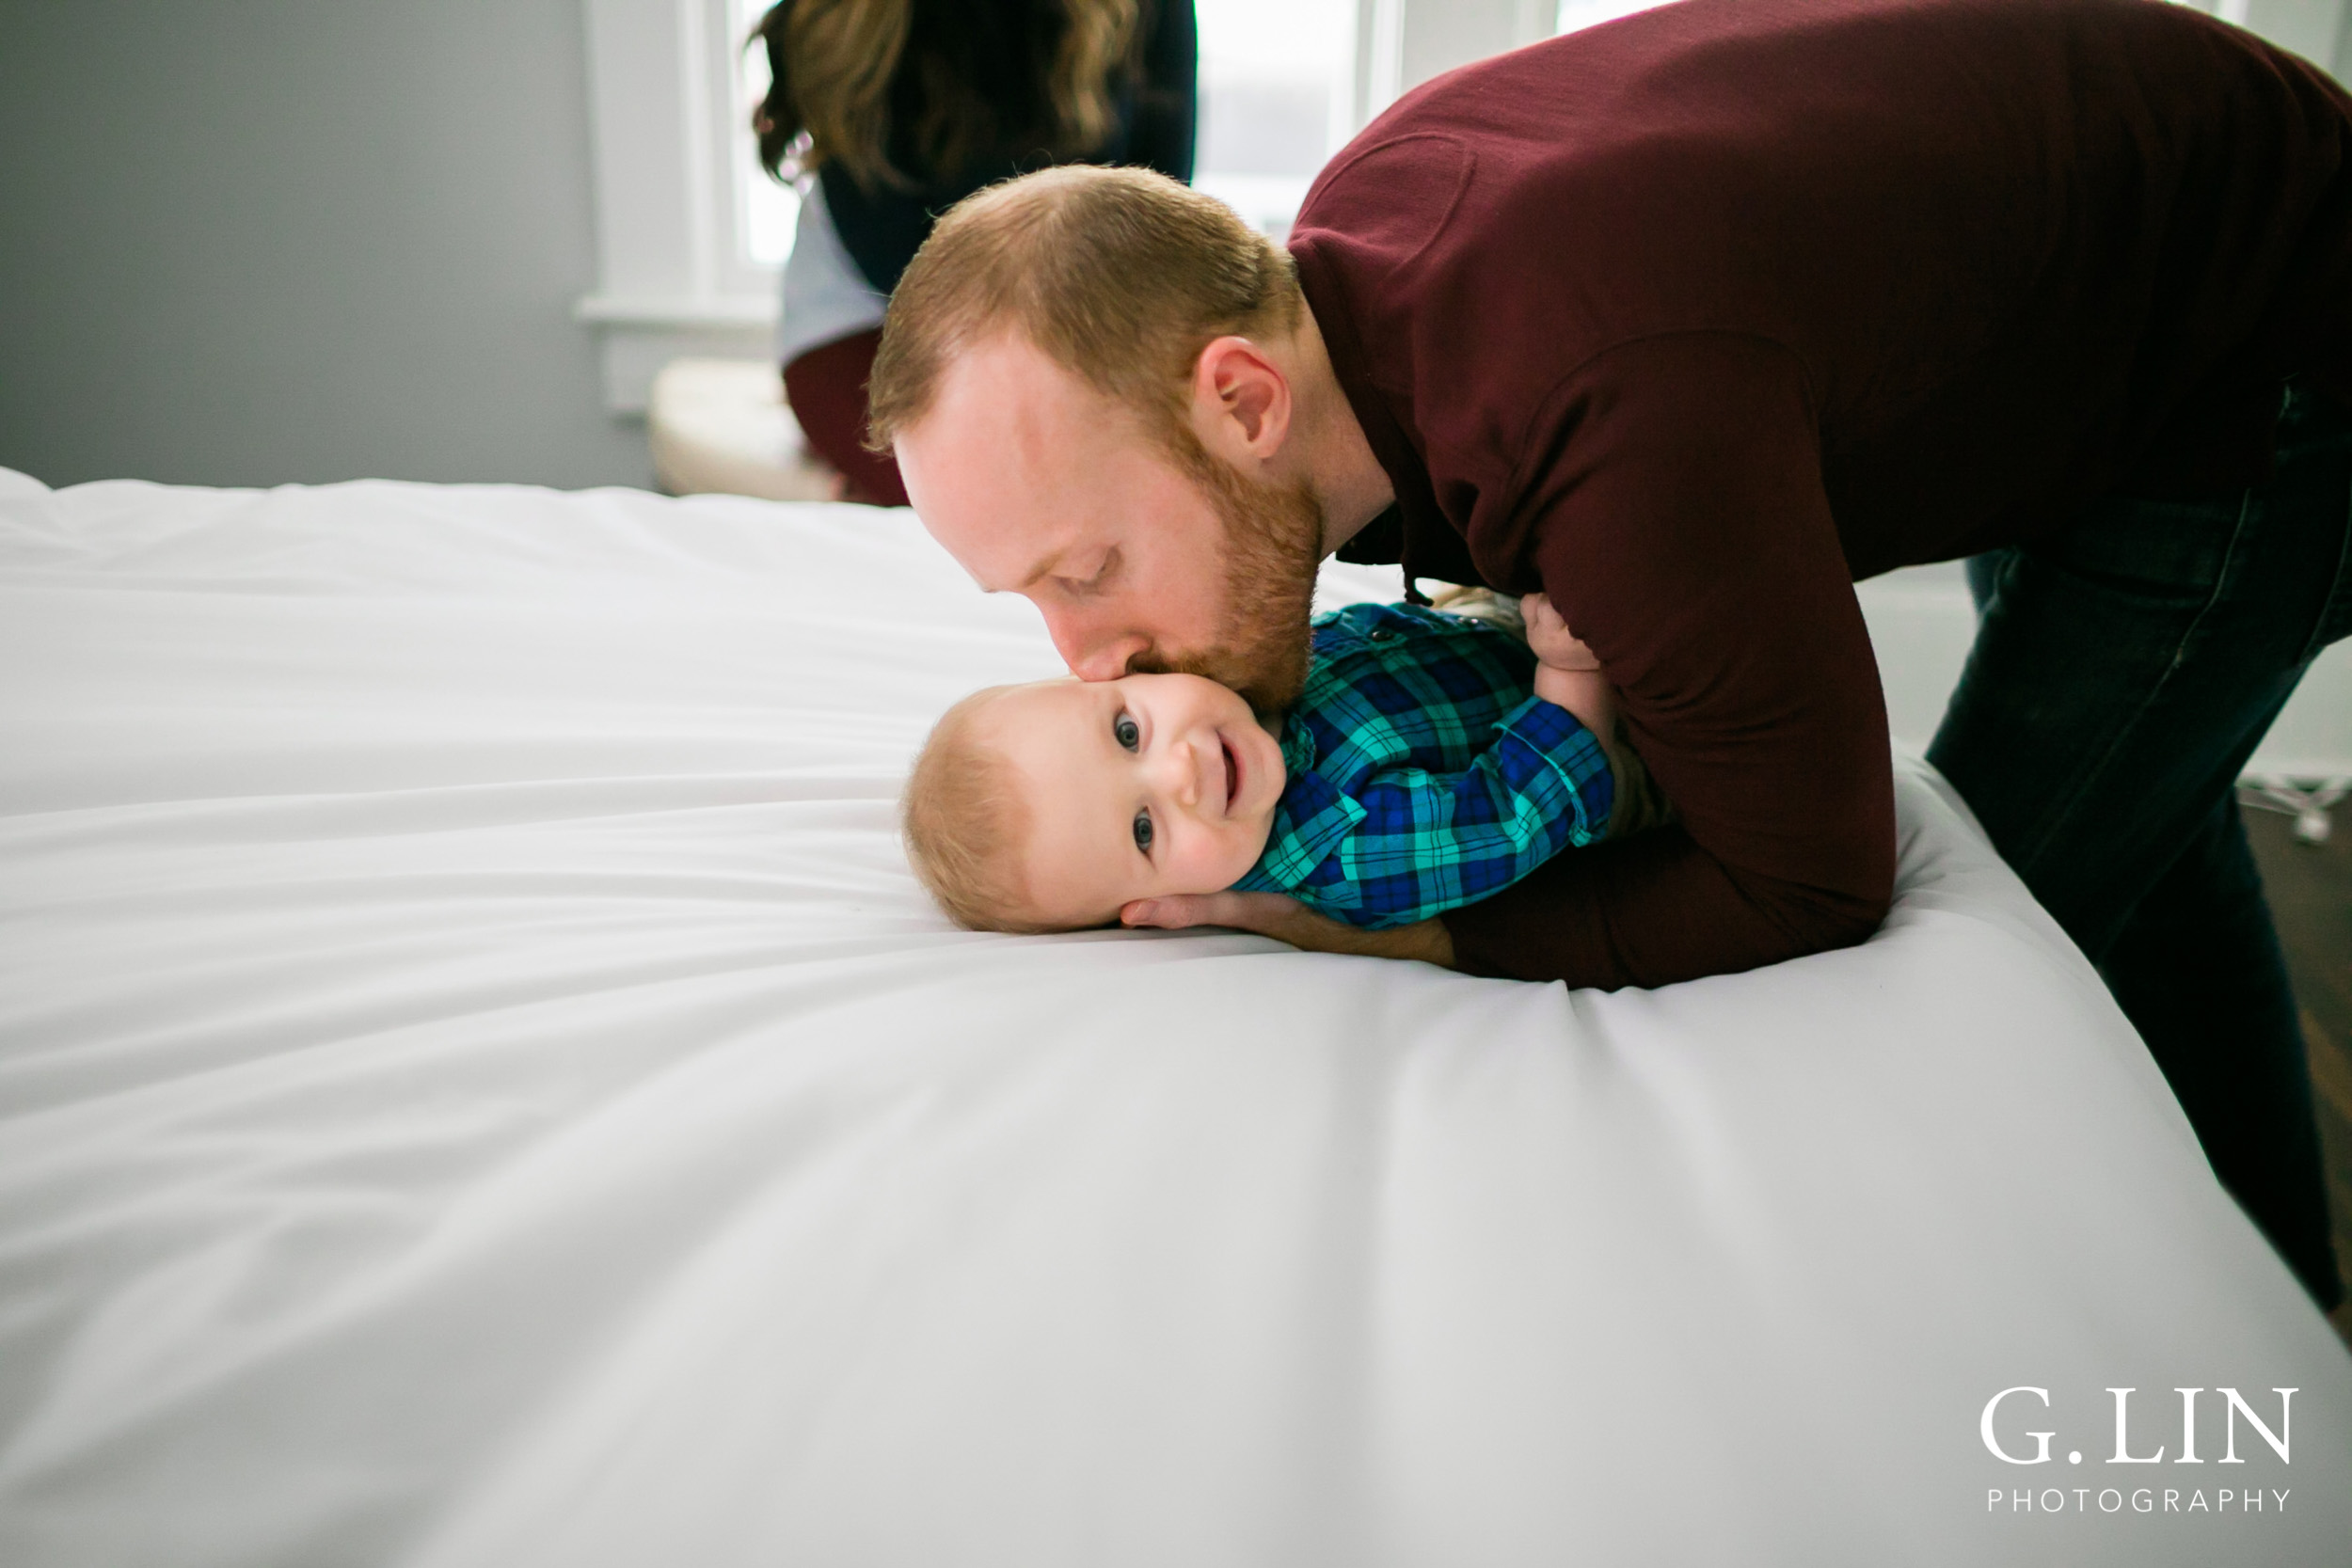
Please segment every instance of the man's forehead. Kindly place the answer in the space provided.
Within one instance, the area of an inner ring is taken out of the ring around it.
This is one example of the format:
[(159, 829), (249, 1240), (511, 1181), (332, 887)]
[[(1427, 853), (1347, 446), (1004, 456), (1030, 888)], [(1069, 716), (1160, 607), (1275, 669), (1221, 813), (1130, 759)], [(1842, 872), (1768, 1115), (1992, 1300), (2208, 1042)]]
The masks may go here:
[(1125, 433), (1103, 396), (1020, 338), (1008, 335), (973, 346), (950, 363), (932, 408), (911, 435), (930, 521), (944, 526), (943, 539), (988, 591), (1019, 590), (1057, 567), (1062, 557), (1098, 545), (1107, 519), (1102, 498), (1104, 464)]
[(943, 374), (929, 422), (949, 427), (959, 444), (978, 449), (1000, 466), (1025, 470), (1039, 478), (1067, 467), (1072, 446), (1086, 437), (1104, 436), (1109, 399), (1016, 333), (1005, 332), (975, 343), (954, 356)]

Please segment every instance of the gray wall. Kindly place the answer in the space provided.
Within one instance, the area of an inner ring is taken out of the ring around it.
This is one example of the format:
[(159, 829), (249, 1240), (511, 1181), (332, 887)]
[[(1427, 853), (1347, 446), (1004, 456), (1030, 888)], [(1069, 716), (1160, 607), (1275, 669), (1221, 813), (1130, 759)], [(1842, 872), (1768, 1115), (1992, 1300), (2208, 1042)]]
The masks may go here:
[(567, 311), (595, 283), (582, 7), (566, 0), (0, 0), (0, 461), (56, 485), (116, 475), (231, 486), (373, 477), (527, 481), (564, 486), (651, 483), (643, 425), (616, 421), (602, 406), (596, 341)]

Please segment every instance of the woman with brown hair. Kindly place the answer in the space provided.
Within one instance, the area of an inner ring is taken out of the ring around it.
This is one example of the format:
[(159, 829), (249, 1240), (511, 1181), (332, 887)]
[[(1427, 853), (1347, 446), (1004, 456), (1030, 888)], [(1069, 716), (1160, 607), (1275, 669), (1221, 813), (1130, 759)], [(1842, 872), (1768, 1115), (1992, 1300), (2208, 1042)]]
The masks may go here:
[(979, 187), (1056, 163), (1136, 164), (1190, 181), (1195, 136), (1197, 42), (1192, 0), (783, 0), (768, 11), (752, 36), (767, 49), (772, 86), (754, 115), (762, 165), (780, 181), (806, 176), (798, 236), (786, 269), (779, 345), (787, 399), (813, 451), (842, 473), (846, 499), (896, 505), (907, 499), (893, 458), (865, 451), (866, 389), (888, 295), (939, 214)]

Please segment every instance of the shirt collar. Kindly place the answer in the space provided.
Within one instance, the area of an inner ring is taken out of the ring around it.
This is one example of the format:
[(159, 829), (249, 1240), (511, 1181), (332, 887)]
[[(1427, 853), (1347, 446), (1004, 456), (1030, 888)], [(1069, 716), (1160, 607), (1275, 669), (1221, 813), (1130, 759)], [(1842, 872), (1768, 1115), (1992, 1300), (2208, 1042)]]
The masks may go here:
[[(1396, 502), (1338, 551), (1343, 559), (1365, 563), (1402, 562), (1408, 597), (1422, 603), (1415, 579), (1423, 575), (1464, 583), (1480, 580), (1461, 535), (1438, 506), (1427, 464), (1406, 427), (1410, 422), (1409, 397), (1383, 391), (1376, 382), (1316, 230), (1295, 234), (1288, 245), (1297, 268), (1300, 285), (1324, 342), (1338, 382), (1375, 457), (1390, 480)], [(1402, 402), (1407, 410), (1401, 421), (1395, 404)]]

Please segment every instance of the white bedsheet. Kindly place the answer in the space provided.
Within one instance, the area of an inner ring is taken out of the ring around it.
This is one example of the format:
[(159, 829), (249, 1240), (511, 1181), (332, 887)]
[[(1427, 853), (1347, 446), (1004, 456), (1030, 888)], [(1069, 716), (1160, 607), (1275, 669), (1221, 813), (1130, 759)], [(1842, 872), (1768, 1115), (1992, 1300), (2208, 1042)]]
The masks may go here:
[[(891, 828), (897, 780), (930, 717), (965, 689), (1057, 668), (1028, 607), (978, 594), (905, 513), (378, 483), (255, 494), (103, 483), (53, 494), (0, 475), (0, 1561), (14, 1564), (963, 1564), (2302, 1563), (2352, 1561), (2352, 1361), (2205, 1167), (2159, 1076), (2093, 976), (1915, 762), (1900, 768), (1901, 896), (1873, 942), (1747, 975), (1613, 996), (1296, 953), (1239, 935), (978, 936), (951, 930), (906, 873)], [(2223, 1386), (2274, 1424), (2292, 1386), (2290, 1464), (2240, 1419), (2224, 1465)], [(2051, 1464), (2011, 1467), (1979, 1440), (1985, 1402), (2016, 1385), (1995, 1434), (2019, 1455), (2055, 1430)], [(2129, 1443), (2164, 1465), (2114, 1465), (2114, 1386), (2133, 1386)], [(2199, 1387), (2196, 1466), (2177, 1465), (2182, 1386)]]

